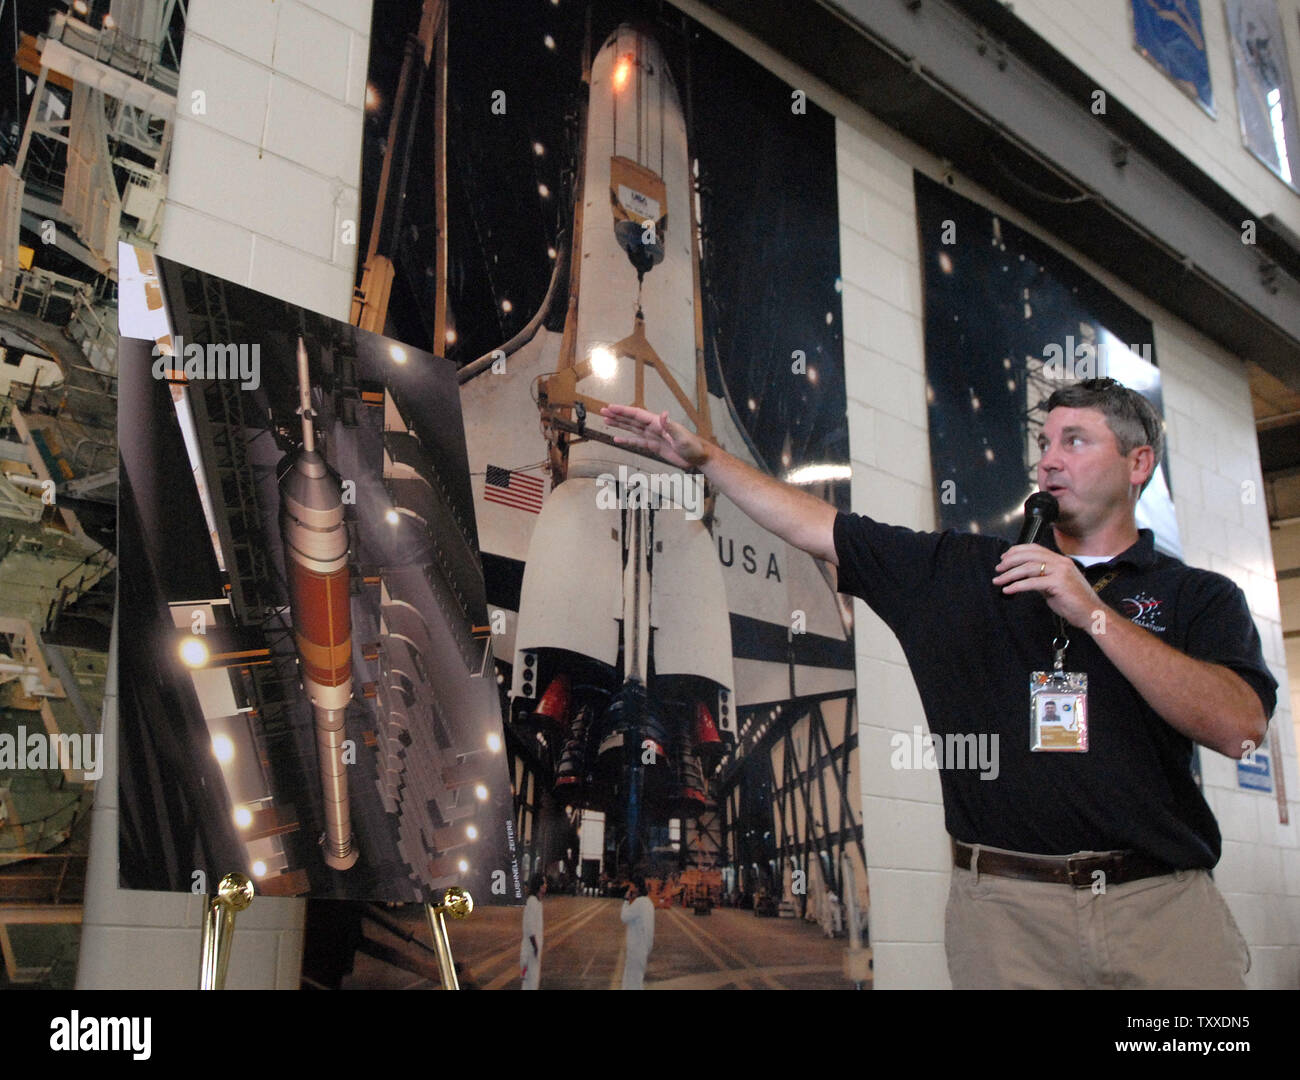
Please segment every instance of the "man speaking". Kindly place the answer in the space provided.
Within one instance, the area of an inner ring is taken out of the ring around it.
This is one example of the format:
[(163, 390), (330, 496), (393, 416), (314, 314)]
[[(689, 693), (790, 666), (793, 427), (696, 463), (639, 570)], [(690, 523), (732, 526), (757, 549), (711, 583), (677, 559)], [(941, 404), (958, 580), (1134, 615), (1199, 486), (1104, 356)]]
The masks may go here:
[(1135, 526), (1135, 505), (1159, 462), (1163, 439), (1160, 420), (1144, 397), (1112, 380), (1098, 378), (1054, 392), (1039, 442), (1038, 484), (1056, 502), (1056, 519), (1029, 544), (958, 532), (924, 533), (841, 512), (807, 492), (769, 477), (667, 418), (623, 405), (601, 410), (622, 445), (648, 451), (682, 468), (694, 467), (757, 523), (791, 544), (838, 567), (838, 589), (863, 599), (896, 634), (913, 673), (933, 736), (972, 734), (992, 742), (1000, 758), (995, 780), (946, 760), (939, 774), (955, 858), (944, 932), (950, 973), (955, 988), (1243, 988), (1249, 949), (1208, 873), (1220, 858), (1221, 832), (1190, 771), (1193, 742), (1237, 759), (1261, 746), (1277, 697), (1243, 593), (1229, 579), (1156, 552), (1151, 531)]

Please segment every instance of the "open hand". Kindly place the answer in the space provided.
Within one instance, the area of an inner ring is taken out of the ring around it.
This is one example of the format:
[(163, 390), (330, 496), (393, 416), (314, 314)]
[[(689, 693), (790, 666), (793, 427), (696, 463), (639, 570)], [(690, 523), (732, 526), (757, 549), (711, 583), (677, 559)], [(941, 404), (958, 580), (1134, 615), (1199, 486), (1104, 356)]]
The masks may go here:
[(650, 452), (678, 467), (688, 469), (702, 465), (708, 456), (708, 445), (698, 436), (679, 423), (668, 418), (666, 411), (657, 415), (641, 408), (615, 404), (602, 408), (600, 414), (607, 424), (623, 433), (614, 435), (616, 444)]

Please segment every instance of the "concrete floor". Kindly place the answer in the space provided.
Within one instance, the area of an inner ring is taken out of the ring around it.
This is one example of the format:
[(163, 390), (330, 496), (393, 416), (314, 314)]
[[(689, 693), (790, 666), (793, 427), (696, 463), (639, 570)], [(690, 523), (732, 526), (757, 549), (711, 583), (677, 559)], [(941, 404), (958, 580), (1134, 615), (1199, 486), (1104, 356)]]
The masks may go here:
[[(826, 940), (818, 926), (791, 919), (759, 918), (748, 911), (717, 909), (706, 918), (677, 907), (657, 910), (654, 944), (647, 972), (646, 989), (852, 989), (843, 972), (846, 939)], [(618, 989), (622, 975), (624, 930), (619, 918), (621, 900), (562, 896), (544, 899), (545, 936), (541, 978), (542, 989)], [(449, 924), (451, 943), (464, 988), (519, 989), (518, 957), (522, 908), (480, 908), (465, 922)], [(398, 970), (359, 953), (354, 974), (344, 981), (345, 988), (433, 988), (437, 983)], [(400, 921), (427, 943), (430, 934), (419, 907), (410, 906), (400, 911)], [(367, 934), (378, 937), (383, 933), (368, 925)]]

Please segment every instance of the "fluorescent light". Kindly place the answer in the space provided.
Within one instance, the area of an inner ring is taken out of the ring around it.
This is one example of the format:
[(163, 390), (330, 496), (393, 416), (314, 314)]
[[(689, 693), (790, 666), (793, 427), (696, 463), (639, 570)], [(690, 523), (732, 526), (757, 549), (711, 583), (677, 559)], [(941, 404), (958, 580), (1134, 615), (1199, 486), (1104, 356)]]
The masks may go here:
[(845, 465), (819, 464), (812, 464), (797, 468), (788, 473), (785, 478), (786, 482), (798, 485), (807, 485), (851, 478), (852, 473), (851, 466)]

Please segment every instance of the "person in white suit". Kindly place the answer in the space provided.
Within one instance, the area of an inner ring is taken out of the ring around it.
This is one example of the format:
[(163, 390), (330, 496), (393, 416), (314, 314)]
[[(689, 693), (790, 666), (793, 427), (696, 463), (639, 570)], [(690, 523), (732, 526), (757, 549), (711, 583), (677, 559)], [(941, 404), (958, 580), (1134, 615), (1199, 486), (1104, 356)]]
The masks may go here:
[(653, 944), (655, 915), (653, 903), (648, 896), (645, 877), (638, 875), (631, 878), (620, 919), (626, 926), (625, 961), (621, 988), (625, 990), (644, 990), (645, 971)]
[(547, 885), (543, 874), (537, 873), (529, 880), (528, 897), (524, 908), (520, 954), (522, 990), (535, 990), (540, 988), (541, 955), (543, 941), (543, 915), (541, 899), (546, 893)]

